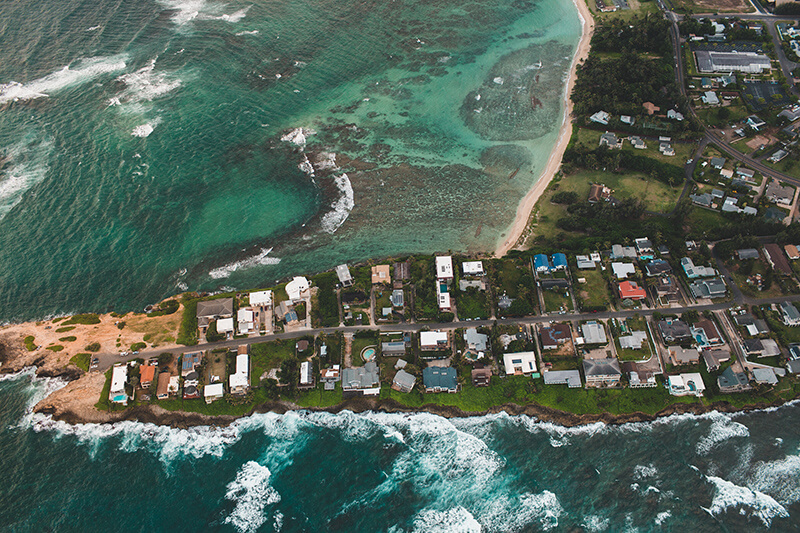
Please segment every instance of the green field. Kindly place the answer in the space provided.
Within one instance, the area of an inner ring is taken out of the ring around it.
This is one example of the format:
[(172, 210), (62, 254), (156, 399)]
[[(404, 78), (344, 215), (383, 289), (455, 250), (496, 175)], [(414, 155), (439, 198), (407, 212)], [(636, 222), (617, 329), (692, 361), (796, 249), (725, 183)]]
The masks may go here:
[(542, 290), (542, 292), (547, 312), (558, 312), (564, 310), (571, 311), (573, 307), (571, 298), (565, 289), (550, 289), (546, 290)]
[(282, 361), (295, 356), (295, 340), (278, 340), (276, 341), (253, 344), (250, 346), (251, 360), (251, 384), (254, 388), (259, 385), (262, 374), (269, 369), (280, 367)]
[(464, 319), (489, 318), (490, 314), (488, 305), (487, 296), (485, 291), (480, 291), (474, 288), (471, 288), (463, 292), (456, 290), (456, 302), (458, 315), (460, 319)]
[(576, 297), (584, 308), (606, 306), (610, 305), (611, 299), (608, 289), (608, 285), (602, 273), (599, 269), (593, 270), (582, 270), (576, 271), (577, 278), (585, 278), (586, 283), (578, 283), (573, 285)]

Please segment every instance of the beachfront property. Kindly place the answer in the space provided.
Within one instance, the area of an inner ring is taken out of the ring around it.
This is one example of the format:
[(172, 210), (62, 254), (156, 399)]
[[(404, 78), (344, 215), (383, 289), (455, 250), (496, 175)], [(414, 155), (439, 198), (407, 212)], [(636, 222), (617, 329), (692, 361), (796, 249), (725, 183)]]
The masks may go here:
[(126, 389), (126, 385), (128, 377), (128, 367), (127, 363), (115, 364), (112, 370), (111, 384), (108, 397), (110, 402), (120, 404), (126, 406), (129, 399)]
[(235, 373), (229, 375), (229, 387), (231, 394), (238, 395), (243, 395), (248, 392), (250, 385), (249, 350), (249, 345), (240, 345), (237, 351)]
[(222, 383), (213, 383), (205, 386), (203, 392), (205, 403), (208, 404), (212, 403), (217, 400), (223, 398), (224, 394), (223, 385)]
[(377, 265), (371, 267), (371, 282), (374, 286), (374, 284), (387, 284), (391, 283), (391, 270), (389, 264), (386, 265)]
[(143, 364), (139, 366), (140, 371), (139, 386), (144, 389), (149, 388), (152, 384), (155, 378), (156, 366), (147, 364)]
[(608, 387), (619, 386), (622, 375), (619, 362), (616, 358), (606, 358), (604, 359), (584, 359), (583, 364), (584, 374), (586, 378), (586, 387)]
[(449, 293), (449, 283), (454, 277), (452, 258), (449, 256), (437, 256), (435, 260), (437, 280), (436, 287), (436, 291), (439, 311), (451, 311), (451, 297)]
[(694, 51), (698, 71), (702, 73), (721, 72), (740, 72), (752, 74), (759, 74), (765, 70), (769, 71), (771, 68), (771, 63), (768, 56), (754, 52), (733, 51), (729, 52), (703, 51)]
[(751, 370), (751, 372), (753, 379), (757, 384), (774, 385), (778, 383), (778, 380), (774, 369), (767, 367), (756, 367)]
[(232, 298), (220, 298), (220, 299), (201, 301), (197, 302), (197, 309), (196, 314), (198, 325), (202, 334), (206, 333), (208, 327), (212, 321), (233, 317), (234, 302)]
[(353, 285), (353, 279), (348, 266), (349, 265), (343, 264), (337, 266), (335, 270), (340, 283), (342, 287), (349, 287)]
[(254, 325), (256, 329), (260, 329), (261, 325), (266, 325), (269, 333), (271, 332), (273, 304), (273, 295), (272, 290), (265, 290), (261, 291), (256, 291), (249, 293), (249, 303), (250, 307), (254, 312)]
[(507, 353), (503, 355), (504, 364), (506, 375), (529, 375), (537, 372), (536, 353), (531, 351), (526, 352)]
[(426, 367), (423, 371), (423, 380), (426, 393), (439, 393), (443, 392), (454, 393), (458, 391), (457, 373), (455, 368), (449, 367)]
[(701, 277), (707, 277), (714, 276), (718, 273), (713, 268), (700, 265), (695, 265), (690, 257), (683, 257), (680, 261), (682, 267), (687, 277), (690, 279)]
[(438, 351), (447, 349), (449, 344), (449, 337), (447, 332), (439, 331), (424, 331), (419, 333), (420, 347), (421, 351)]
[(290, 302), (298, 302), (304, 298), (304, 292), (306, 296), (310, 286), (309, 281), (304, 277), (300, 276), (296, 276), (284, 287)]
[(721, 375), (717, 378), (717, 383), (720, 393), (731, 393), (744, 392), (752, 389), (747, 376), (744, 372), (735, 372), (732, 366), (724, 370)]
[(568, 324), (553, 324), (550, 326), (540, 328), (540, 337), (543, 350), (557, 350), (560, 345), (572, 339), (570, 327)]
[(589, 117), (590, 121), (604, 125), (608, 125), (608, 122), (611, 117), (609, 113), (601, 110), (595, 113)]
[(380, 392), (379, 369), (374, 361), (367, 361), (363, 367), (345, 368), (342, 373), (342, 387), (344, 397), (358, 396), (362, 395), (367, 396), (377, 396)]
[(401, 392), (408, 393), (412, 391), (415, 385), (416, 377), (402, 369), (401, 369), (396, 372), (392, 382), (392, 389)]
[(311, 361), (303, 361), (300, 363), (299, 374), (299, 389), (309, 389), (315, 387), (315, 381), (313, 375), (313, 367)]
[(158, 374), (157, 388), (156, 392), (156, 396), (158, 400), (163, 400), (168, 399), (170, 392), (169, 388), (171, 379), (171, 375), (168, 371), (166, 372), (162, 372)]
[(683, 373), (685, 374), (672, 375), (668, 376), (668, 388), (671, 395), (678, 396), (695, 395), (693, 396), (702, 397), (703, 393), (706, 388), (701, 375), (698, 373)]
[(488, 387), (490, 384), (492, 375), (492, 371), (491, 367), (486, 367), (484, 368), (473, 368), (471, 372), (471, 379), (473, 386), (478, 387)]
[(548, 371), (547, 370), (542, 373), (545, 385), (557, 385), (566, 384), (570, 388), (580, 388), (582, 384), (579, 370)]
[(731, 357), (731, 351), (727, 348), (718, 347), (714, 348), (703, 349), (702, 356), (704, 361), (709, 372), (713, 372), (718, 371), (722, 363), (729, 361)]
[(322, 369), (320, 373), (320, 378), (324, 386), (324, 390), (335, 390), (335, 383), (341, 380), (340, 371), (340, 365), (332, 365), (332, 368)]
[(469, 261), (467, 262), (462, 262), (462, 271), (465, 276), (474, 276), (478, 277), (486, 275), (485, 274), (482, 261)]

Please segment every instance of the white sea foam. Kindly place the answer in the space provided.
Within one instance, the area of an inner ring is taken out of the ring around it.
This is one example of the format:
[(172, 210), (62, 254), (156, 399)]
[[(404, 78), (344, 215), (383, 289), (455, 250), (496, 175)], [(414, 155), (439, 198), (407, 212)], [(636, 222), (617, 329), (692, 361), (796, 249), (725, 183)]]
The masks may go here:
[(665, 521), (671, 517), (672, 515), (670, 511), (664, 511), (658, 513), (655, 519), (655, 523), (658, 527), (659, 526), (663, 525)]
[(246, 15), (249, 9), (249, 6), (229, 14), (224, 13), (225, 4), (203, 0), (158, 0), (165, 8), (176, 11), (170, 19), (177, 26), (182, 26), (194, 20), (219, 20), (231, 23), (235, 23), (241, 21)]
[(434, 531), (441, 533), (480, 533), (482, 530), (481, 525), (469, 511), (459, 505), (458, 507), (442, 511), (431, 509), (424, 510), (417, 515), (414, 520), (414, 532), (427, 533)]
[(640, 465), (636, 465), (634, 468), (633, 478), (636, 480), (642, 480), (653, 477), (658, 473), (657, 469), (651, 464), (646, 466)]
[(486, 509), (478, 514), (478, 520), (487, 532), (521, 531), (535, 524), (542, 530), (546, 531), (558, 526), (558, 518), (562, 516), (564, 511), (556, 495), (548, 490), (538, 494), (526, 493), (518, 497), (511, 497), (503, 495), (491, 499)]
[(43, 180), (46, 176), (49, 169), (49, 161), (53, 148), (53, 143), (51, 139), (38, 140), (32, 135), (26, 135), (17, 143), (5, 149), (6, 167), (0, 174), (0, 220), (22, 199), (25, 192)]
[(161, 118), (156, 116), (156, 119), (142, 125), (137, 126), (132, 129), (131, 135), (136, 137), (145, 138), (147, 137), (154, 131), (155, 127), (161, 123)]
[(308, 137), (316, 134), (315, 130), (308, 128), (301, 128), (296, 128), (288, 132), (281, 137), (281, 141), (288, 142), (304, 148)]
[(703, 455), (707, 454), (718, 445), (733, 438), (750, 436), (749, 429), (744, 425), (738, 422), (733, 421), (730, 416), (717, 412), (713, 412), (710, 416), (713, 421), (706, 436), (699, 440), (696, 447), (698, 454)]
[(304, 155), (303, 159), (298, 166), (300, 170), (311, 177), (315, 177), (315, 171), (313, 166), (306, 155)]
[(336, 163), (336, 154), (328, 152), (322, 152), (317, 155), (315, 162), (317, 168), (321, 170), (335, 170), (339, 168)]
[(259, 34), (259, 30), (253, 30), (249, 31), (244, 31), (238, 32), (234, 35), (238, 36), (255, 35)]
[(41, 78), (23, 84), (13, 81), (0, 85), (0, 105), (15, 101), (22, 101), (47, 97), (52, 94), (66, 88), (90, 82), (103, 75), (125, 69), (127, 56), (123, 54), (111, 56), (101, 56), (77, 60), (71, 64)]
[(213, 279), (222, 279), (230, 276), (234, 272), (261, 265), (274, 265), (279, 263), (281, 259), (276, 257), (269, 256), (273, 249), (271, 248), (262, 248), (259, 253), (251, 257), (236, 261), (214, 269), (207, 274)]
[(350, 180), (346, 173), (341, 174), (343, 175), (334, 178), (335, 184), (340, 193), (339, 197), (331, 206), (332, 209), (322, 217), (321, 222), (322, 229), (331, 234), (335, 233), (338, 228), (345, 222), (354, 206), (354, 192)]
[(610, 523), (610, 519), (601, 517), (597, 515), (587, 515), (580, 524), (590, 533), (598, 533), (604, 531), (608, 529)]
[(768, 493), (774, 496), (776, 500), (785, 505), (790, 505), (800, 501), (800, 455), (790, 455), (781, 460), (756, 463), (753, 468), (754, 471), (747, 484), (757, 490)]
[(766, 527), (770, 527), (773, 519), (777, 517), (787, 518), (789, 514), (783, 506), (770, 496), (759, 491), (737, 485), (724, 479), (713, 476), (706, 476), (707, 480), (713, 483), (715, 487), (715, 493), (709, 511), (712, 515), (717, 515), (731, 509), (739, 509), (741, 514), (747, 515), (749, 510), (749, 515), (760, 520)]
[(165, 72), (156, 72), (155, 68), (158, 57), (155, 57), (145, 66), (131, 73), (127, 73), (118, 77), (117, 81), (124, 83), (127, 87), (121, 97), (115, 97), (109, 100), (109, 106), (114, 100), (118, 106), (120, 101), (131, 103), (136, 103), (144, 101), (150, 101), (162, 97), (180, 87), (183, 82), (179, 79), (175, 78), (174, 74)]
[(280, 502), (281, 496), (269, 483), (271, 473), (268, 468), (254, 461), (249, 461), (243, 465), (236, 477), (227, 487), (226, 499), (236, 502), (236, 506), (224, 522), (231, 525), (241, 532), (250, 532), (255, 531), (266, 522), (267, 517), (264, 511), (267, 506)]

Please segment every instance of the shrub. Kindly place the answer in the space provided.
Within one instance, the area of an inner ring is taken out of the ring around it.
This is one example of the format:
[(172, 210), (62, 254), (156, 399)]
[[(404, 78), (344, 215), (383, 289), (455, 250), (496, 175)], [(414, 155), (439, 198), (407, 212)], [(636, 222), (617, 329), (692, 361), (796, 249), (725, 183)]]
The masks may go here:
[(147, 347), (147, 344), (143, 342), (137, 342), (139, 343), (134, 343), (131, 347), (131, 351), (139, 351)]
[(76, 326), (65, 326), (67, 327), (62, 327), (55, 329), (56, 333), (61, 333), (68, 332), (76, 328)]
[(99, 351), (101, 347), (99, 342), (93, 342), (86, 346), (85, 349), (89, 352), (97, 352)]
[(561, 204), (572, 204), (578, 201), (579, 198), (577, 193), (572, 191), (559, 191), (554, 194), (551, 198), (551, 202)]
[(163, 302), (155, 309), (148, 314), (148, 316), (153, 317), (162, 316), (172, 314), (178, 310), (180, 305), (178, 301), (173, 299), (170, 299)]
[(220, 341), (225, 339), (225, 334), (219, 333), (217, 330), (217, 321), (213, 321), (208, 327), (206, 333), (206, 338), (209, 343), (216, 342)]
[(170, 364), (174, 359), (174, 355), (171, 353), (167, 352), (163, 352), (158, 356), (158, 360), (159, 366), (166, 366)]
[(81, 314), (75, 315), (70, 318), (61, 324), (63, 325), (76, 324), (87, 325), (100, 324), (100, 319), (98, 315), (91, 313), (87, 314)]
[(52, 345), (50, 346), (49, 346), (45, 349), (55, 352), (59, 352), (63, 350), (65, 348), (61, 345)]
[(116, 325), (118, 328), (118, 329), (122, 330), (126, 325), (127, 324), (123, 321), (118, 321)]
[(88, 372), (91, 358), (91, 354), (87, 353), (78, 353), (70, 359), (70, 362), (74, 364), (79, 368)]
[(25, 346), (28, 351), (35, 351), (37, 347), (35, 343), (34, 344), (35, 338), (34, 336), (26, 336), (24, 340), (24, 342)]
[(74, 336), (65, 336), (67, 337), (63, 337), (59, 338), (59, 341), (62, 342), (74, 342), (78, 338)]
[(188, 345), (194, 345), (198, 343), (197, 330), (198, 327), (196, 314), (197, 310), (197, 300), (188, 300), (184, 302), (184, 310), (176, 342), (179, 344)]

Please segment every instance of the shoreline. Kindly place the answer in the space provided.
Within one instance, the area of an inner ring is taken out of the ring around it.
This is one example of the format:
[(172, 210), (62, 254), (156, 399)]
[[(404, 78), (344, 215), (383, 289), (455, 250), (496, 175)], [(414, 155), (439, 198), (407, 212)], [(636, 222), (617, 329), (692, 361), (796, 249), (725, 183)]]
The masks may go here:
[(556, 143), (551, 152), (546, 165), (540, 176), (518, 205), (514, 221), (510, 227), (509, 234), (497, 248), (494, 253), (494, 257), (502, 257), (509, 251), (514, 249), (527, 226), (534, 207), (559, 169), (568, 144), (571, 137), (572, 115), (573, 104), (571, 98), (571, 94), (576, 79), (578, 63), (588, 58), (594, 27), (594, 19), (584, 0), (572, 0), (578, 11), (582, 29), (581, 36), (575, 52), (570, 69), (567, 83), (564, 93), (564, 111), (561, 125)]

